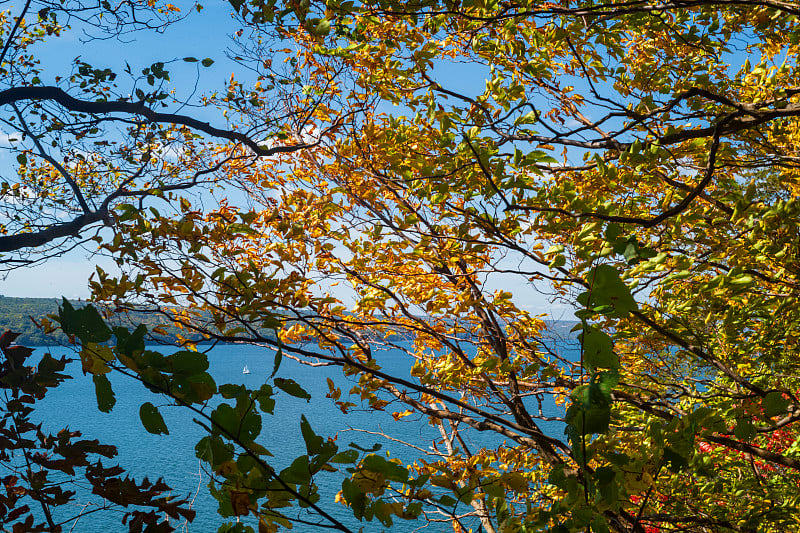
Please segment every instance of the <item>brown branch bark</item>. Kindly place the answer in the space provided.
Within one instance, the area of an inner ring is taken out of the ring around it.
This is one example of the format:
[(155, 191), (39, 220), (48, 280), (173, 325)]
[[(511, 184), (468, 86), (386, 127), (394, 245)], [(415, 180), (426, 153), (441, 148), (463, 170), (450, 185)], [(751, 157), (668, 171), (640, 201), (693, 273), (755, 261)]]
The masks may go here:
[(98, 210), (81, 215), (68, 222), (54, 224), (43, 230), (34, 232), (0, 236), (0, 253), (16, 251), (23, 249), (39, 247), (57, 239), (79, 235), (80, 231), (89, 225), (108, 220), (109, 213), (104, 210)]
[(231, 130), (221, 129), (191, 117), (178, 114), (157, 112), (148, 107), (142, 102), (110, 101), (92, 101), (80, 100), (71, 96), (61, 88), (52, 86), (16, 87), (0, 91), (0, 106), (25, 101), (53, 101), (70, 111), (98, 115), (106, 115), (114, 113), (120, 113), (143, 116), (149, 123), (159, 123), (183, 125), (196, 130), (201, 131), (211, 136), (243, 144), (252, 150), (257, 156), (268, 156), (280, 153), (289, 153), (314, 146), (318, 143), (281, 146), (269, 148), (258, 143), (243, 133)]
[(750, 454), (775, 464), (794, 469), (800, 471), (800, 461), (796, 459), (772, 452), (759, 447), (755, 446), (723, 436), (717, 435), (702, 436), (702, 439), (722, 445), (726, 447)]

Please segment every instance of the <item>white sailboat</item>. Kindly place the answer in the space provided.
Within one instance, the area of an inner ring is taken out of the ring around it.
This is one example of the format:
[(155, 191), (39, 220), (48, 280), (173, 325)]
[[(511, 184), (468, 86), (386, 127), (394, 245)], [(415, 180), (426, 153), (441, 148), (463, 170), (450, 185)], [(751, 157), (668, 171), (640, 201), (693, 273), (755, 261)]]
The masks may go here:
[(244, 374), (250, 374), (251, 372), (246, 364), (245, 364), (243, 369), (242, 372)]

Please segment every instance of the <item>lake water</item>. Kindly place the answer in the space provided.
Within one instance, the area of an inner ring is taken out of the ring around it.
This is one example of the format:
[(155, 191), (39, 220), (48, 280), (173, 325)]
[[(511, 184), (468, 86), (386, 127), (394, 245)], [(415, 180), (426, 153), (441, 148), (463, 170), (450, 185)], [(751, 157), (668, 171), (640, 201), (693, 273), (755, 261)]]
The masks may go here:
[[(215, 531), (225, 520), (216, 515), (216, 503), (207, 493), (206, 485), (208, 480), (195, 456), (194, 447), (204, 431), (192, 421), (192, 413), (178, 407), (169, 407), (136, 381), (121, 375), (110, 374), (117, 400), (113, 411), (107, 414), (98, 411), (91, 379), (81, 375), (80, 363), (71, 363), (71, 374), (76, 378), (49, 392), (47, 398), (37, 406), (31, 418), (44, 423), (44, 429), (54, 433), (64, 427), (83, 432), (84, 438), (98, 438), (102, 443), (116, 445), (120, 454), (113, 460), (103, 460), (104, 465), (119, 463), (138, 479), (162, 477), (180, 496), (197, 495), (193, 506), (198, 515), (190, 525), (183, 524), (181, 530), (193, 532)], [(408, 417), (397, 423), (390, 414), (355, 409), (345, 416), (325, 396), (328, 390), (326, 378), (331, 378), (345, 393), (353, 386), (337, 367), (311, 368), (285, 358), (277, 376), (297, 380), (312, 396), (310, 403), (280, 392), (274, 416), (264, 415), (261, 443), (275, 455), (273, 466), (279, 471), (306, 449), (300, 433), (300, 415), (304, 414), (317, 434), (323, 436), (336, 436), (341, 451), (351, 442), (367, 447), (377, 442), (384, 445), (379, 453), (416, 457), (421, 453), (362, 431), (381, 432), (385, 430), (393, 436), (427, 449), (431, 442), (440, 438), (438, 430), (427, 423), (427, 419)], [(210, 372), (218, 384), (241, 383), (257, 389), (273, 371), (273, 352), (253, 346), (216, 346), (209, 354)], [(322, 494), (321, 506), (353, 530), (405, 532), (420, 526), (399, 520), (390, 530), (378, 522), (357, 522), (346, 508), (331, 501), (340, 486), (341, 478), (334, 474), (317, 480)], [(142, 427), (137, 414), (142, 401), (151, 401), (159, 407), (170, 431), (170, 435), (150, 435)], [(101, 512), (81, 518), (79, 522), (65, 526), (65, 531), (95, 533), (120, 529), (118, 519)], [(410, 363), (404, 357), (382, 359), (386, 370), (406, 373)], [(484, 434), (469, 435), (474, 449), (480, 444), (498, 444)], [(563, 436), (563, 425), (555, 423), (542, 428), (553, 436)], [(450, 525), (431, 525), (425, 532), (453, 531)], [(324, 531), (311, 526), (298, 525), (294, 531)], [(251, 370), (250, 374), (241, 373), (245, 364)], [(51, 353), (58, 355), (60, 350), (50, 348)]]

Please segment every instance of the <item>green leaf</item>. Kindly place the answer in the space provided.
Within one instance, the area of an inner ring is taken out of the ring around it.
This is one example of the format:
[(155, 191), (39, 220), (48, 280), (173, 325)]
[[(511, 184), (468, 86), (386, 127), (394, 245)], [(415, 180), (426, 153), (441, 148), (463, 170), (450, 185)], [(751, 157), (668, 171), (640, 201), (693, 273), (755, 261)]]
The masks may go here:
[(788, 398), (785, 398), (783, 393), (779, 391), (771, 391), (766, 395), (762, 401), (762, 406), (764, 410), (764, 414), (768, 417), (771, 417), (787, 413), (787, 409), (791, 402)]
[(59, 308), (59, 322), (65, 334), (77, 336), (83, 344), (92, 343), (102, 343), (107, 341), (111, 338), (112, 332), (103, 319), (95, 307), (90, 304), (76, 310), (68, 300), (64, 298)]
[(621, 226), (617, 223), (610, 223), (606, 228), (604, 239), (608, 242), (615, 243), (621, 234), (622, 232)]
[(202, 403), (212, 398), (217, 390), (216, 384), (210, 374), (206, 373), (201, 373), (190, 376), (186, 381), (191, 391), (191, 395), (187, 393), (183, 400), (192, 403)]
[(619, 369), (619, 360), (613, 349), (613, 341), (609, 335), (602, 331), (589, 325), (585, 325), (584, 330), (580, 337), (582, 343), (585, 367), (591, 372), (598, 368), (608, 368)]
[(219, 393), (223, 398), (228, 399), (235, 398), (244, 393), (246, 389), (243, 385), (233, 384), (224, 384), (219, 387)]
[(610, 423), (610, 410), (607, 406), (593, 405), (586, 406), (574, 404), (567, 410), (566, 419), (569, 425), (567, 429), (568, 434), (573, 434), (577, 436), (593, 434), (602, 434), (606, 432)]
[(262, 418), (257, 412), (250, 410), (242, 417), (238, 432), (234, 434), (245, 444), (255, 441), (260, 434), (262, 426)]
[(273, 392), (271, 387), (264, 383), (255, 394), (255, 397), (258, 403), (260, 410), (265, 413), (273, 414), (275, 404), (275, 400), (272, 397)]
[(307, 452), (311, 455), (315, 455), (321, 453), (323, 447), (324, 439), (314, 433), (305, 415), (301, 415), (301, 432), (306, 445)]
[(617, 317), (624, 317), (631, 311), (637, 309), (637, 305), (631, 294), (630, 290), (621, 279), (616, 268), (610, 265), (599, 265), (592, 272), (587, 281), (590, 287), (588, 291), (581, 293), (578, 297), (578, 302), (590, 309)]
[(199, 60), (194, 57), (184, 57), (182, 60), (185, 62), (199, 62), (197, 61)]
[(629, 265), (634, 263), (639, 260), (639, 251), (638, 242), (635, 237), (630, 237), (622, 246), (622, 253)]
[(445, 494), (446, 495), (443, 495), (437, 500), (441, 505), (446, 506), (453, 506), (459, 502), (454, 498), (450, 496)]
[(119, 354), (123, 354), (132, 357), (137, 352), (142, 352), (145, 348), (144, 337), (147, 332), (147, 327), (140, 323), (131, 334), (127, 328), (121, 327), (117, 327), (113, 328), (113, 333), (116, 339), (115, 351)]
[(202, 438), (195, 447), (196, 455), (198, 458), (207, 462), (215, 469), (217, 466), (233, 459), (234, 455), (234, 449), (233, 445), (224, 441), (218, 436), (207, 436)]
[(594, 477), (597, 481), (598, 492), (607, 505), (614, 507), (618, 506), (619, 494), (619, 485), (616, 478), (616, 470), (611, 467), (604, 466), (596, 469), (594, 473)]
[[(455, 487), (453, 490), (454, 494), (456, 494), (458, 498), (458, 502), (468, 505), (471, 503), (475, 496), (474, 488), (467, 486), (463, 487)], [(496, 486), (496, 483), (489, 483), (488, 486)], [(502, 498), (502, 491), (500, 495)]]
[(349, 479), (344, 479), (342, 483), (342, 494), (347, 504), (352, 508), (354, 516), (359, 520), (363, 519), (367, 501), (365, 494), (354, 482)]
[(756, 428), (749, 419), (739, 419), (734, 429), (734, 434), (736, 438), (745, 441), (751, 440), (757, 435)]
[[(481, 486), (484, 492), (490, 497), (494, 499), (502, 499), (505, 493), (503, 488), (497, 481), (497, 477), (490, 482), (483, 481)], [(453, 490), (461, 496), (459, 488)], [(462, 501), (460, 496), (458, 501)]]
[(615, 371), (608, 371), (593, 374), (589, 383), (576, 388), (571, 395), (573, 402), (567, 411), (565, 419), (568, 425), (564, 432), (573, 439), (574, 444), (578, 441), (574, 439), (583, 435), (605, 433), (609, 428), (611, 413), (611, 392), (618, 382), (619, 376)]
[(104, 375), (93, 375), (93, 381), (95, 388), (95, 392), (97, 401), (98, 409), (103, 412), (110, 413), (116, 402), (115, 395), (113, 391), (109, 379)]
[(291, 379), (275, 378), (274, 383), (278, 388), (290, 395), (310, 401), (311, 397), (298, 383)]
[(275, 354), (272, 373), (269, 378), (273, 378), (276, 374), (281, 364), (282, 360), (283, 353), (281, 348), (279, 347)]
[(313, 27), (312, 32), (315, 35), (320, 36), (324, 36), (329, 34), (331, 29), (331, 25), (330, 20), (323, 18)]
[(114, 354), (110, 347), (90, 342), (83, 345), (80, 352), (80, 356), (84, 373), (90, 373), (94, 375), (100, 375), (105, 374), (111, 371), (110, 363), (114, 358)]
[(352, 449), (350, 450), (346, 450), (335, 455), (330, 459), (330, 463), (354, 463), (358, 458), (358, 452)]
[(205, 67), (210, 67), (214, 62), (214, 60), (210, 58), (204, 58), (201, 62), (201, 64)]
[(217, 533), (255, 533), (255, 529), (251, 526), (245, 524), (241, 522), (225, 522), (217, 531)]
[(666, 447), (663, 452), (664, 461), (670, 470), (677, 473), (684, 469), (688, 466), (688, 458), (677, 452), (677, 450), (671, 447)]
[(149, 402), (145, 402), (140, 408), (140, 418), (144, 427), (149, 433), (156, 434), (170, 434), (161, 415), (155, 406)]
[(235, 437), (238, 431), (240, 419), (235, 410), (231, 405), (224, 403), (215, 408), (211, 416), (212, 421), (218, 426), (215, 431), (223, 430), (227, 435), (229, 437)]
[(604, 401), (611, 402), (611, 393), (613, 389), (619, 382), (619, 373), (612, 369), (612, 370), (597, 373), (593, 375), (591, 384), (601, 391)]
[(387, 479), (405, 483), (408, 479), (408, 472), (406, 468), (400, 464), (395, 463), (375, 454), (370, 454), (365, 457), (362, 464), (365, 469), (375, 472), (383, 474)]
[(601, 514), (595, 514), (593, 519), (591, 523), (591, 531), (594, 533), (610, 533), (606, 518)]
[(168, 358), (172, 364), (173, 373), (189, 375), (204, 373), (209, 367), (209, 363), (206, 354), (194, 351), (186, 350), (171, 354)]
[(350, 447), (360, 451), (368, 453), (372, 453), (378, 451), (383, 447), (380, 443), (375, 443), (372, 447), (368, 449), (360, 446), (357, 444), (353, 442), (352, 442), (348, 444)]
[(309, 457), (305, 455), (301, 455), (294, 460), (289, 467), (283, 470), (280, 474), (281, 479), (288, 483), (303, 485), (308, 484), (311, 480), (311, 474), (309, 462)]

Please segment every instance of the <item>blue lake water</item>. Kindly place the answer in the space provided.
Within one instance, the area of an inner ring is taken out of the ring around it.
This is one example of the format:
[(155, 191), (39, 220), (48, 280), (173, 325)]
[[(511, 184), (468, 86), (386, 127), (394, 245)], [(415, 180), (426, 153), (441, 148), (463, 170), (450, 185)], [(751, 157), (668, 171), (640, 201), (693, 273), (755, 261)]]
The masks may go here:
[[(102, 443), (116, 445), (120, 454), (113, 460), (103, 460), (104, 465), (120, 464), (138, 479), (163, 477), (179, 496), (195, 496), (193, 507), (198, 515), (191, 524), (183, 524), (179, 530), (194, 532), (215, 531), (225, 520), (216, 514), (216, 503), (207, 493), (207, 479), (193, 448), (204, 432), (192, 419), (193, 414), (182, 408), (169, 406), (134, 380), (122, 375), (109, 374), (118, 402), (109, 414), (98, 412), (91, 378), (82, 376), (79, 363), (72, 363), (70, 373), (77, 379), (69, 380), (56, 390), (51, 390), (31, 418), (44, 424), (44, 429), (54, 433), (65, 427), (82, 432), (84, 438), (99, 439)], [(311, 368), (285, 358), (277, 376), (296, 380), (313, 396), (310, 402), (280, 393), (274, 416), (264, 415), (261, 443), (275, 455), (272, 465), (279, 471), (306, 450), (300, 431), (300, 415), (304, 414), (317, 434), (323, 436), (336, 436), (341, 451), (351, 442), (367, 447), (379, 441), (384, 446), (379, 453), (414, 458), (423, 453), (365, 432), (386, 432), (399, 439), (414, 443), (426, 451), (433, 440), (441, 439), (438, 429), (429, 425), (426, 418), (408, 417), (398, 423), (391, 418), (391, 408), (385, 413), (355, 409), (345, 416), (325, 395), (328, 390), (326, 379), (331, 378), (345, 393), (353, 386), (337, 367)], [(210, 372), (218, 384), (240, 383), (256, 389), (266, 381), (273, 369), (273, 353), (257, 346), (216, 346), (209, 354)], [(410, 531), (419, 525), (398, 520), (390, 530), (378, 522), (357, 522), (346, 508), (331, 500), (340, 487), (342, 477), (332, 474), (317, 479), (323, 498), (319, 505), (355, 531), (375, 532), (384, 531), (401, 532)], [(118, 518), (100, 512), (83, 517), (76, 523), (67, 524), (63, 530), (92, 533), (120, 529)], [(158, 405), (171, 434), (156, 436), (146, 432), (139, 421), (139, 407), (145, 400)], [(474, 433), (467, 435), (467, 444), (476, 449), (482, 444), (497, 444), (503, 441), (487, 435)], [(399, 357), (382, 359), (385, 369), (391, 371), (408, 371), (409, 360)], [(542, 428), (552, 436), (563, 436), (563, 425), (553, 423)], [(451, 525), (430, 525), (425, 531), (452, 531)], [(97, 497), (86, 493), (83, 503), (98, 504)], [(311, 526), (295, 526), (295, 531), (324, 531)], [(251, 370), (250, 374), (241, 373), (245, 364)], [(59, 349), (49, 349), (53, 355), (60, 355)]]

